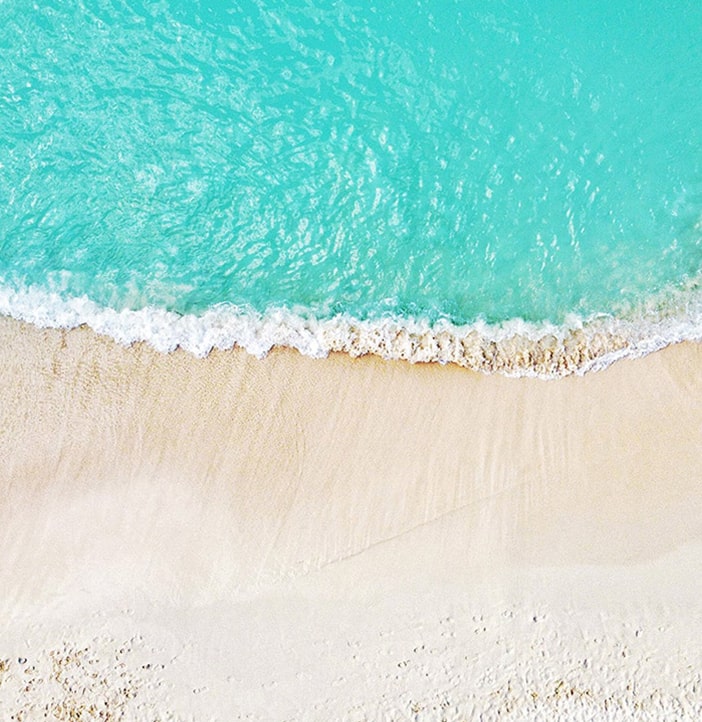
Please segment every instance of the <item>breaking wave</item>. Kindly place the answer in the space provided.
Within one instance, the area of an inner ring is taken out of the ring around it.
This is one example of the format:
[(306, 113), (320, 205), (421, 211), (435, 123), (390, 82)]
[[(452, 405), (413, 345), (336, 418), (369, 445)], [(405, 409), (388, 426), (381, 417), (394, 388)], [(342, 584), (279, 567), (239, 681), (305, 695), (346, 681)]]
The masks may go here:
[(603, 313), (584, 320), (574, 315), (561, 325), (545, 323), (534, 324), (514, 319), (495, 326), (481, 321), (461, 326), (443, 320), (433, 323), (419, 319), (391, 317), (363, 320), (345, 314), (319, 319), (303, 310), (272, 308), (263, 313), (226, 304), (218, 305), (199, 315), (183, 314), (151, 307), (134, 310), (118, 310), (98, 305), (86, 297), (65, 298), (39, 288), (13, 289), (0, 286), (0, 313), (45, 328), (70, 329), (85, 325), (123, 345), (145, 342), (164, 354), (180, 348), (201, 358), (215, 349), (224, 350), (239, 346), (254, 356), (263, 357), (274, 347), (290, 347), (309, 357), (322, 358), (333, 352), (342, 352), (354, 357), (371, 354), (390, 360), (404, 360), (413, 363), (453, 364), (484, 373), (552, 378), (604, 369), (618, 359), (639, 357), (680, 341), (702, 341), (702, 294), (698, 282), (690, 282), (687, 287), (650, 299), (645, 305), (621, 318)]

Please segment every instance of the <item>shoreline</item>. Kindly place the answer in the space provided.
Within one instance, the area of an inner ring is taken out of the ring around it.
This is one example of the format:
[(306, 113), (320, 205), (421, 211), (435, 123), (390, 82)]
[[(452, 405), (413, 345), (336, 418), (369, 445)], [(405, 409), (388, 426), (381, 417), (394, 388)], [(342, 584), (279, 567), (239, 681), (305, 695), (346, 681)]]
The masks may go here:
[[(240, 349), (213, 352), (201, 360), (181, 350), (165, 355), (142, 343), (126, 348), (87, 329), (44, 330), (4, 317), (0, 319), (0, 355), (4, 372), (0, 403), (0, 543), (5, 555), (0, 571), (0, 658), (12, 662), (0, 687), (0, 710), (31, 709), (66, 694), (62, 687), (22, 693), (11, 686), (22, 670), (15, 659), (34, 656), (38, 671), (50, 649), (85, 644), (103, 667), (109, 689), (118, 687), (119, 639), (132, 639), (136, 700), (176, 719), (230, 719), (238, 714), (255, 719), (395, 719), (388, 710), (430, 721), (445, 697), (447, 720), (482, 709), (491, 720), (490, 689), (499, 689), (501, 705), (514, 698), (513, 720), (551, 711), (584, 715), (600, 704), (603, 719), (624, 719), (636, 709), (683, 710), (681, 720), (702, 712), (702, 689), (681, 664), (702, 664), (694, 633), (702, 630), (702, 493), (699, 451), (702, 446), (702, 344), (682, 343), (635, 360), (621, 360), (601, 372), (552, 380), (486, 375), (460, 368), (333, 354), (319, 361), (282, 348), (259, 360)], [(148, 651), (164, 663), (158, 680), (140, 666)], [(561, 678), (582, 695), (555, 693)], [(623, 689), (636, 676), (639, 692)], [(624, 643), (630, 657), (616, 657)], [(658, 688), (664, 702), (650, 701)], [(78, 679), (84, 666), (71, 666)]]
[(85, 297), (63, 299), (57, 294), (33, 288), (16, 291), (0, 285), (0, 317), (9, 317), (44, 328), (71, 329), (87, 326), (100, 335), (106, 335), (126, 347), (144, 341), (163, 354), (182, 349), (201, 359), (213, 352), (242, 348), (259, 359), (277, 348), (293, 349), (310, 358), (325, 358), (334, 353), (344, 353), (353, 358), (374, 355), (386, 361), (404, 361), (457, 366), (489, 375), (554, 379), (600, 371), (621, 360), (639, 358), (682, 341), (702, 342), (702, 299), (697, 282), (689, 282), (688, 287), (652, 297), (636, 311), (632, 310), (620, 317), (601, 313), (585, 319), (573, 314), (560, 325), (547, 322), (530, 323), (516, 318), (495, 325), (480, 320), (460, 326), (442, 318), (434, 323), (422, 319), (387, 317), (363, 320), (344, 314), (318, 319), (306, 312), (272, 307), (265, 314), (220, 303), (199, 315), (179, 313), (151, 307), (119, 311), (98, 305)]

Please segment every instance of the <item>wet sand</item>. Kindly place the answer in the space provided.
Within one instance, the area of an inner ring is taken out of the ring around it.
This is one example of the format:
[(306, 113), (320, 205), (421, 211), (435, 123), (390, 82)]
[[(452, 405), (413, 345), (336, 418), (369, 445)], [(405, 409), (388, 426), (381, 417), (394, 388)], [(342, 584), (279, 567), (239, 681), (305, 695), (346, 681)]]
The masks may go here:
[(0, 317), (3, 380), (0, 393), (0, 661), (0, 713), (30, 719), (103, 709), (130, 719), (378, 720), (383, 719), (532, 719), (555, 714), (575, 719), (660, 719), (667, 714), (693, 720), (702, 716), (702, 654), (696, 641), (702, 632), (702, 344), (681, 344), (595, 373), (548, 381), (487, 376), (460, 368), (335, 355), (317, 361), (279, 349), (261, 361), (237, 349), (199, 359), (180, 351), (165, 356), (142, 344), (125, 348), (87, 329), (45, 330)]

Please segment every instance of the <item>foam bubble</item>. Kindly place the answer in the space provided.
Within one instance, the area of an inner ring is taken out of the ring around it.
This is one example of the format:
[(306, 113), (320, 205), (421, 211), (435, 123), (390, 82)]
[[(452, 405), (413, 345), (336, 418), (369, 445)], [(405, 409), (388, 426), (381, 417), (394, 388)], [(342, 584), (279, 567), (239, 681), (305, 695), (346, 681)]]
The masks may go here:
[(389, 318), (361, 320), (344, 314), (325, 319), (276, 307), (263, 313), (228, 305), (218, 305), (199, 315), (176, 313), (152, 307), (135, 310), (117, 310), (94, 303), (86, 297), (64, 298), (36, 287), (17, 290), (0, 286), (0, 313), (43, 327), (71, 329), (85, 324), (125, 346), (145, 341), (161, 352), (170, 353), (179, 347), (201, 358), (214, 349), (226, 350), (238, 345), (257, 357), (263, 357), (275, 346), (291, 347), (310, 357), (321, 358), (332, 352), (343, 352), (355, 357), (368, 354), (415, 363), (450, 363), (486, 373), (550, 378), (601, 370), (620, 358), (638, 357), (683, 340), (702, 340), (702, 297), (696, 283), (686, 289), (650, 300), (644, 307), (621, 318), (605, 314), (586, 319), (573, 316), (562, 325), (532, 324), (516, 319), (494, 326), (481, 321), (460, 327), (444, 320), (431, 324), (420, 319)]

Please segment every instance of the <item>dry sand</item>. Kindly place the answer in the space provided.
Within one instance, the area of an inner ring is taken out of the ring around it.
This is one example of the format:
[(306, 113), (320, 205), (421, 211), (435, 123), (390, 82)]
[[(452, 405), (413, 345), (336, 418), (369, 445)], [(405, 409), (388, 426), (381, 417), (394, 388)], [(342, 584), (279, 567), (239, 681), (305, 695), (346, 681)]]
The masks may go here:
[(702, 719), (702, 345), (684, 344), (592, 374), (551, 381), (484, 376), (464, 369), (341, 356), (316, 361), (282, 349), (261, 360), (236, 350), (197, 359), (181, 351), (164, 356), (143, 345), (124, 348), (87, 330), (42, 330), (0, 317), (0, 719), (228, 720), (643, 720)]

